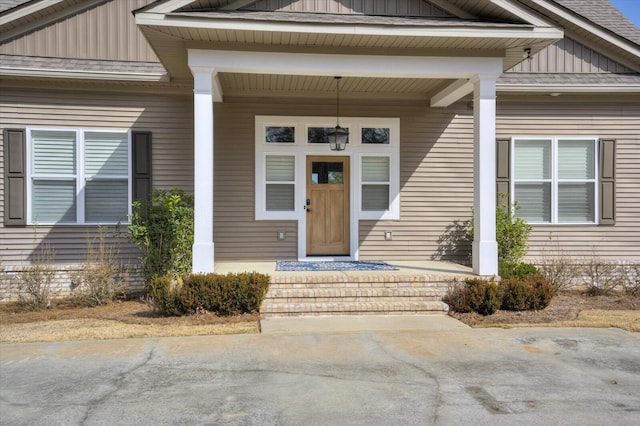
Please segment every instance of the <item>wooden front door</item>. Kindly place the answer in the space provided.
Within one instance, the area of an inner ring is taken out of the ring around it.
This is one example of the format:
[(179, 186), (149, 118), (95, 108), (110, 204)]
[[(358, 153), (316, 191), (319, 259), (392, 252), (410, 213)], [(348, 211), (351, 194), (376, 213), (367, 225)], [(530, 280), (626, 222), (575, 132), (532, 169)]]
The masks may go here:
[(350, 255), (349, 225), (350, 227), (349, 204), (349, 157), (319, 156), (307, 156), (306, 176), (307, 210), (306, 216), (307, 226), (307, 256), (322, 255), (345, 256)]

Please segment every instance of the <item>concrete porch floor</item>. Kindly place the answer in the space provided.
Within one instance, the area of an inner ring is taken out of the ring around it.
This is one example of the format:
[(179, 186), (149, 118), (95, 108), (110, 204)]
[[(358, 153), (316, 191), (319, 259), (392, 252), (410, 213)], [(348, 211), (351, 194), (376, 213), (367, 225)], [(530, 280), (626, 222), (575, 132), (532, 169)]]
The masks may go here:
[(226, 274), (230, 272), (256, 272), (268, 274), (273, 278), (280, 277), (338, 276), (342, 275), (347, 277), (370, 276), (383, 276), (387, 275), (400, 276), (436, 276), (444, 278), (451, 278), (463, 276), (473, 275), (472, 268), (451, 262), (423, 260), (419, 261), (385, 261), (390, 265), (398, 268), (398, 270), (380, 271), (276, 271), (276, 261), (264, 261), (256, 262), (252, 261), (240, 262), (231, 262), (221, 261), (215, 263), (215, 273)]

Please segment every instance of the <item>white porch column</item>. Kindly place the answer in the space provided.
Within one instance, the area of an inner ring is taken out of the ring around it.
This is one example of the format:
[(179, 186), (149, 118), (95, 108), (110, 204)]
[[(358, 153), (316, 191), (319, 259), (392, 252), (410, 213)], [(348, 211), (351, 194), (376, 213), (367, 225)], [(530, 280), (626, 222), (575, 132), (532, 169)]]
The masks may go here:
[(213, 188), (214, 166), (213, 88), (213, 80), (215, 76), (213, 69), (192, 69), (194, 76), (194, 238), (192, 272), (197, 273), (214, 272), (213, 212), (214, 200)]
[(473, 273), (480, 275), (498, 275), (498, 248), (496, 240), (496, 144), (495, 139), (496, 129), (496, 85), (497, 75), (481, 75), (476, 76), (472, 79), (474, 86), (474, 225), (474, 240), (472, 244), (473, 266)]

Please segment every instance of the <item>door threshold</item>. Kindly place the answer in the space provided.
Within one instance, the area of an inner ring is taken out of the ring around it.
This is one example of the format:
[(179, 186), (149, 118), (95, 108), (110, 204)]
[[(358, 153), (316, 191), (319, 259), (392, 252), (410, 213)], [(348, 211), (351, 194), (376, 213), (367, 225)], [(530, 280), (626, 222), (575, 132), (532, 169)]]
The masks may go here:
[(320, 262), (341, 261), (353, 261), (357, 260), (355, 259), (351, 256), (314, 256), (312, 257), (307, 257), (299, 258), (298, 261), (305, 262)]

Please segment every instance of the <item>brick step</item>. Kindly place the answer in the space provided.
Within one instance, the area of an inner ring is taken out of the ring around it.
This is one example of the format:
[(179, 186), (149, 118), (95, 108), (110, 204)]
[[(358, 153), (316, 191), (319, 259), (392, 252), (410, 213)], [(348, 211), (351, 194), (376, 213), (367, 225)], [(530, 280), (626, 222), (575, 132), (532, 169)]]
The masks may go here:
[(444, 302), (438, 301), (405, 301), (403, 300), (391, 302), (324, 302), (302, 303), (279, 303), (265, 300), (261, 307), (261, 314), (266, 317), (287, 316), (324, 315), (352, 315), (385, 314), (389, 315), (396, 314), (442, 314), (448, 312), (448, 307)]
[(269, 288), (275, 290), (306, 289), (314, 290), (317, 289), (400, 289), (423, 288), (437, 289), (445, 292), (450, 287), (450, 282), (440, 281), (409, 281), (387, 282), (345, 282), (341, 281), (329, 282), (307, 282), (301, 281), (299, 282), (282, 283), (274, 282), (270, 283)]
[(265, 298), (269, 300), (288, 302), (302, 302), (306, 300), (312, 301), (327, 302), (331, 299), (341, 299), (338, 301), (393, 301), (401, 298), (407, 301), (440, 300), (444, 293), (439, 289), (421, 287), (417, 288), (410, 287), (408, 288), (332, 288), (310, 289), (305, 288), (285, 289), (270, 289)]

